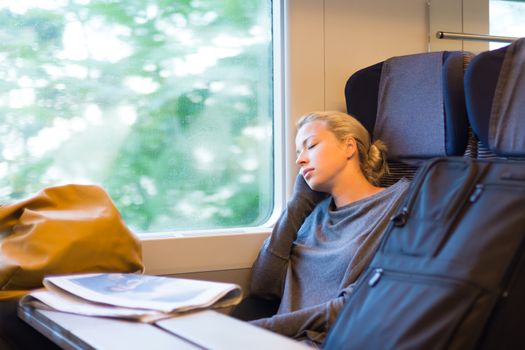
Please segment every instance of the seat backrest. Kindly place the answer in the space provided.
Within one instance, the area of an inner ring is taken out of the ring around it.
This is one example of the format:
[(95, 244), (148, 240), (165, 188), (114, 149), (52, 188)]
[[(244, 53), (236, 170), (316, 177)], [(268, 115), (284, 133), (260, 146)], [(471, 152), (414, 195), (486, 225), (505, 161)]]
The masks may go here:
[(357, 118), (367, 129), (374, 139), (382, 139), (389, 148), (388, 156), (390, 175), (385, 178), (382, 185), (387, 186), (395, 182), (402, 177), (412, 178), (417, 169), (423, 161), (437, 156), (470, 155), (475, 158), (475, 144), (469, 143), (469, 131), (463, 91), (463, 79), (465, 68), (472, 56), (470, 53), (444, 51), (394, 57), (357, 71), (347, 81), (345, 88), (347, 112)]
[[(478, 54), (470, 63), (465, 75), (465, 94), (468, 117), (473, 131), (479, 140), (478, 158), (483, 159), (498, 158), (506, 161), (494, 160), (489, 162), (495, 164), (509, 163), (509, 167), (497, 177), (491, 179), (492, 184), (499, 183), (501, 188), (505, 188), (517, 198), (523, 197), (523, 176), (517, 168), (511, 168), (517, 161), (525, 161), (525, 37), (505, 47)], [(525, 341), (523, 334), (523, 317), (525, 286), (523, 269), (517, 267), (518, 259), (514, 259), (514, 269), (506, 271), (512, 284), (499, 287), (506, 291), (504, 296), (500, 299), (483, 331), (482, 336), (477, 345), (476, 349), (515, 348), (522, 348)], [(512, 209), (520, 211), (519, 205), (511, 202), (511, 198), (502, 191), (498, 193), (499, 208), (505, 208), (508, 215), (495, 216), (496, 210), (488, 217), (494, 217), (495, 223), (492, 228), (497, 231), (501, 226), (507, 230), (498, 232), (506, 237), (514, 228), (517, 233), (522, 228), (520, 222), (511, 215)], [(504, 250), (509, 256), (513, 256), (512, 247)], [(491, 229), (484, 224), (484, 230)], [(480, 232), (484, 235), (490, 232)], [(514, 258), (520, 257), (517, 253)]]
[(499, 49), (478, 54), (469, 65), (465, 75), (465, 94), (468, 117), (474, 133), (479, 140), (478, 155), (479, 159), (496, 158), (520, 158), (525, 156), (525, 131), (523, 127), (525, 120), (525, 37), (507, 46)]

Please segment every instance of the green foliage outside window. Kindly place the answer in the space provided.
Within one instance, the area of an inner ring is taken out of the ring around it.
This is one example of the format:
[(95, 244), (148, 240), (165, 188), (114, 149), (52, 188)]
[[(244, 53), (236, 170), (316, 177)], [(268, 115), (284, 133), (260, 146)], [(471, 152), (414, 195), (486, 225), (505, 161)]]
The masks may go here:
[(155, 232), (182, 229), (233, 227), (261, 224), (269, 215), (273, 206), (272, 113), (272, 78), (271, 5), (268, 1), (246, 0), (36, 0), (32, 1), (6, 0), (0, 4), (0, 194), (3, 201), (16, 200), (46, 187), (68, 182), (100, 184), (108, 191), (128, 224), (137, 232)]

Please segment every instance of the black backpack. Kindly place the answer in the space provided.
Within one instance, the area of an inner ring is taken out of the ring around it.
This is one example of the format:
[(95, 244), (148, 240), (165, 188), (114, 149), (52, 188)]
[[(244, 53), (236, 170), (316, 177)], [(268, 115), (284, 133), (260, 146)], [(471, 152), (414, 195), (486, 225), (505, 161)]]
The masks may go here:
[(438, 158), (429, 162), (418, 172), (399, 210), (392, 220), (373, 260), (358, 281), (336, 322), (331, 329), (323, 346), (329, 349), (525, 349), (525, 162), (471, 160), (463, 158)]

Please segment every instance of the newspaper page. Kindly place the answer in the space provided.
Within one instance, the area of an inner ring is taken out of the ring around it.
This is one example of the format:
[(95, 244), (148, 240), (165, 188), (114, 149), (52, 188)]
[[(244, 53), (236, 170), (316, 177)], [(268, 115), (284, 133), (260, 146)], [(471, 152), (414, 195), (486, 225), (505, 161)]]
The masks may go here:
[(44, 279), (45, 290), (38, 290), (30, 293), (22, 299), (21, 304), (28, 304), (38, 307), (46, 307), (56, 310), (94, 316), (117, 317), (137, 319), (142, 321), (156, 320), (173, 314), (195, 309), (214, 307), (224, 307), (236, 305), (242, 298), (242, 289), (236, 284), (137, 274), (115, 273), (102, 273), (59, 276), (49, 276)]
[(134, 320), (149, 323), (173, 316), (173, 314), (169, 314), (152, 310), (125, 308), (104, 304), (90, 303), (85, 300), (66, 293), (58, 293), (43, 289), (38, 289), (23, 297), (20, 303), (23, 305), (28, 305), (36, 308), (54, 311), (58, 311), (90, 316), (117, 318)]

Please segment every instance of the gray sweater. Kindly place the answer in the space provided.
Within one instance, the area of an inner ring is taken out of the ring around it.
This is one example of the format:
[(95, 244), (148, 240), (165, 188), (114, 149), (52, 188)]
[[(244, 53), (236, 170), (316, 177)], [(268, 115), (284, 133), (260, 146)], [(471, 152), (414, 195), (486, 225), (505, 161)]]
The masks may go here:
[(300, 175), (297, 180), (294, 195), (279, 219), (271, 235), (265, 242), (253, 267), (251, 282), (251, 293), (264, 298), (280, 298), (281, 302), (277, 314), (272, 317), (251, 321), (254, 324), (297, 339), (305, 339), (318, 343), (323, 341), (330, 327), (334, 322), (359, 275), (370, 261), (388, 224), (408, 186), (408, 181), (402, 180), (376, 194), (335, 210), (332, 198), (310, 190)]

